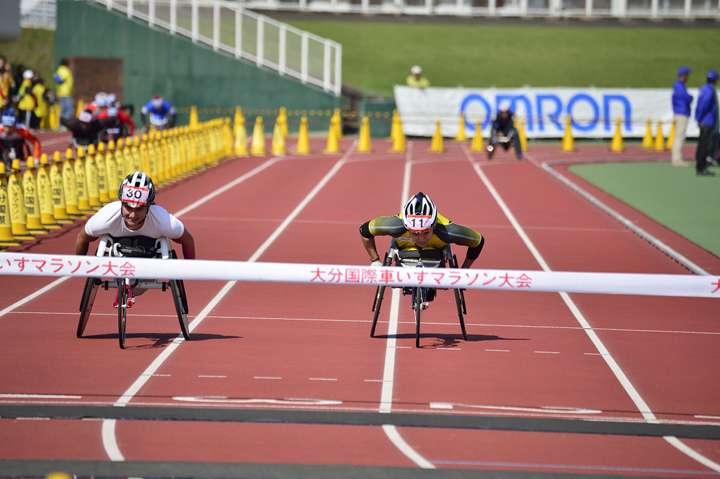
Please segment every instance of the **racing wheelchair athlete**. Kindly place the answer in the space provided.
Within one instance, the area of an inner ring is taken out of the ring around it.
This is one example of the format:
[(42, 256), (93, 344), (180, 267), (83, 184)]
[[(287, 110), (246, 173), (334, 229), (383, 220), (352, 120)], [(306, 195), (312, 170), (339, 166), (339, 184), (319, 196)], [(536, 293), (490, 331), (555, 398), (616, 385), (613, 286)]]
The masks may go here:
[[(411, 268), (424, 267), (458, 267), (457, 258), (452, 252), (451, 243), (468, 247), (467, 255), (461, 267), (470, 268), (479, 255), (484, 245), (484, 237), (470, 228), (456, 224), (439, 214), (435, 205), (429, 197), (420, 192), (408, 200), (404, 206), (401, 213), (396, 216), (386, 216), (377, 218), (363, 224), (360, 228), (361, 239), (373, 266), (399, 266)], [(429, 287), (403, 287), (403, 295), (411, 295), (416, 325), (416, 347), (419, 347), (420, 325), (421, 312), (426, 309), (436, 296), (436, 289)], [(454, 288), (454, 292), (463, 338), (467, 340), (463, 314), (467, 314), (464, 298), (464, 290)], [(374, 334), (386, 286), (378, 286), (373, 305), (374, 317), (371, 332), (371, 338)], [(390, 249), (383, 261), (380, 260), (375, 241), (375, 236), (392, 236)]]
[[(181, 245), (184, 259), (195, 259), (195, 247), (193, 238), (182, 222), (155, 203), (155, 188), (148, 174), (138, 171), (127, 176), (118, 189), (119, 201), (108, 204), (91, 217), (78, 235), (75, 247), (75, 255), (87, 255), (90, 243), (102, 238), (96, 255), (101, 256), (176, 259), (176, 255), (170, 244), (171, 240)], [(131, 308), (136, 298), (148, 289), (171, 289), (182, 332), (186, 340), (190, 340), (187, 318), (188, 309), (183, 280), (171, 280), (162, 283), (154, 279), (139, 279), (124, 277), (109, 281), (96, 278), (87, 279), (80, 306), (81, 313), (76, 336), (81, 338), (89, 318), (98, 288), (102, 284), (105, 288), (118, 287), (118, 294), (114, 305), (118, 310), (118, 326), (120, 347), (125, 348), (125, 329), (127, 309)]]
[(514, 148), (517, 159), (522, 161), (523, 155), (519, 134), (514, 125), (514, 115), (511, 109), (511, 103), (507, 100), (502, 100), (499, 105), (497, 114), (492, 124), (491, 133), (488, 146), (487, 145), (488, 160), (491, 160), (498, 146), (502, 146), (506, 152), (511, 146)]

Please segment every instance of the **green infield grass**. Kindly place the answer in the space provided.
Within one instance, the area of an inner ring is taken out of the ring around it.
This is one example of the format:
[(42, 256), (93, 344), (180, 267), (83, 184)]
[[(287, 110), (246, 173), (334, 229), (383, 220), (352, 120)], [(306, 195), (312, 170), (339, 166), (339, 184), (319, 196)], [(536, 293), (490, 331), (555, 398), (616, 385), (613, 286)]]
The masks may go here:
[(604, 87), (664, 88), (673, 86), (679, 66), (686, 65), (694, 69), (688, 86), (695, 87), (703, 85), (706, 72), (711, 69), (720, 69), (720, 31), (715, 29), (555, 26), (536, 25), (516, 26), (381, 23), (340, 21), (289, 21), (294, 26), (341, 43), (343, 48), (343, 82), (361, 86), (369, 83), (404, 84), (412, 65), (421, 65), (432, 86), (507, 87), (535, 86)]
[(717, 256), (720, 256), (720, 208), (718, 204), (718, 195), (720, 191), (720, 168), (709, 168), (719, 176), (713, 177), (696, 177), (695, 168), (675, 168), (668, 162), (649, 162), (647, 163), (628, 163), (570, 166), (571, 171), (598, 187)]

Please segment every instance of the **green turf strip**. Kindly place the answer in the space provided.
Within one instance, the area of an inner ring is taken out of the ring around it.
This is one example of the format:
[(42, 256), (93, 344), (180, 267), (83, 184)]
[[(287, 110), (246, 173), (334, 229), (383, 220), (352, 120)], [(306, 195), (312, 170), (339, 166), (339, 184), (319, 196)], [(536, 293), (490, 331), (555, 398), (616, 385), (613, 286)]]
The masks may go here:
[(630, 163), (583, 165), (569, 167), (572, 172), (645, 214), (649, 217), (716, 255), (720, 257), (720, 169), (711, 167), (710, 171), (714, 172), (719, 176), (711, 177), (696, 177), (695, 168), (675, 168), (668, 162), (649, 162), (647, 163)]

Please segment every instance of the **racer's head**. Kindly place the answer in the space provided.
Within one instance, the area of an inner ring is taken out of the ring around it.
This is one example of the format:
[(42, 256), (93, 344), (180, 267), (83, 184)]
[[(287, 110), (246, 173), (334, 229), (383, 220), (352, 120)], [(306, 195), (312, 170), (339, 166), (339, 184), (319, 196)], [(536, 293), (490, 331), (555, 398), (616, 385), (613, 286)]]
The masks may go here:
[(129, 229), (134, 230), (139, 229), (144, 222), (150, 206), (154, 204), (155, 194), (155, 188), (152, 181), (148, 175), (140, 171), (136, 171), (126, 177), (121, 184), (118, 191), (118, 197), (122, 203), (121, 212), (126, 225)]
[(1, 123), (5, 131), (14, 131), (15, 127), (17, 123), (17, 117), (15, 112), (11, 107), (2, 112)]
[(99, 108), (103, 108), (107, 106), (106, 100), (107, 94), (103, 92), (98, 92), (95, 96), (94, 102), (97, 107)]
[(432, 238), (434, 225), (437, 223), (437, 208), (430, 198), (421, 192), (408, 200), (404, 206), (402, 212), (402, 217), (404, 225), (416, 245), (420, 247), (426, 246)]
[(116, 106), (117, 96), (113, 93), (107, 93), (105, 98), (107, 107), (114, 107)]
[(85, 109), (78, 115), (78, 119), (80, 124), (81, 129), (88, 130), (93, 119), (93, 112), (89, 109)]
[(153, 106), (157, 109), (163, 108), (162, 107), (164, 103), (164, 100), (162, 96), (158, 94), (157, 94), (152, 97), (151, 102)]
[(508, 118), (511, 114), (511, 102), (508, 100), (503, 100), (498, 104), (498, 109), (500, 116), (504, 118)]

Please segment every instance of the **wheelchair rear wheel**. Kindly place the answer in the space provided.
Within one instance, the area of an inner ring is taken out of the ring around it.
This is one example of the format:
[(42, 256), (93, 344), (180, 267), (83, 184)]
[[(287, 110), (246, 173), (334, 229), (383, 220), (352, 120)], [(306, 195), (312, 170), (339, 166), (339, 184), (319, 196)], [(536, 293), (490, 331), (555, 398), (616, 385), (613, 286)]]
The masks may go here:
[(77, 329), (77, 337), (81, 338), (83, 334), (90, 316), (96, 295), (101, 281), (95, 278), (87, 278), (81, 301), (80, 310), (81, 313)]
[[(374, 338), (374, 334), (382, 303), (384, 294), (385, 286), (377, 286), (376, 292), (372, 310), (375, 314), (374, 315), (372, 327), (370, 336)], [(393, 259), (388, 260), (388, 253), (386, 253), (383, 262), (383, 266), (390, 266)]]
[[(464, 294), (464, 290), (460, 289), (453, 289), (455, 297), (462, 334), (464, 340), (467, 340), (466, 327), (465, 329), (464, 317), (467, 313), (465, 302)], [(450, 268), (458, 268), (458, 264), (457, 259), (455, 255), (453, 255), (449, 262)]]
[(128, 296), (124, 278), (117, 280), (118, 288), (118, 319), (119, 341), (120, 349), (125, 349), (126, 325), (126, 317)]
[(181, 330), (185, 340), (190, 340), (188, 321), (187, 316), (187, 302), (185, 294), (184, 284), (182, 280), (171, 280), (169, 282)]

